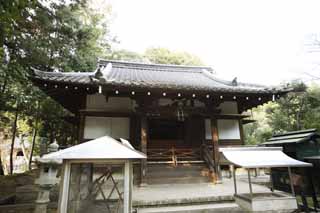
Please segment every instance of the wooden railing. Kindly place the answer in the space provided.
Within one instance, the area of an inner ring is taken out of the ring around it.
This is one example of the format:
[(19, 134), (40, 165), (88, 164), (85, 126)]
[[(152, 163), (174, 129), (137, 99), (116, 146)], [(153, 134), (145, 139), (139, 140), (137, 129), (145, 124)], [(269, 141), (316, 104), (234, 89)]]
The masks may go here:
[(200, 152), (202, 151), (198, 148), (177, 148), (173, 147), (169, 149), (163, 149), (156, 148), (158, 149), (153, 149), (149, 148), (147, 151), (148, 161), (163, 161), (174, 164), (176, 166), (179, 162), (180, 161), (188, 161), (197, 160), (201, 159)]
[(202, 157), (203, 159), (206, 163), (211, 172), (214, 172), (214, 163), (212, 151), (209, 147), (208, 145), (204, 144), (201, 147)]

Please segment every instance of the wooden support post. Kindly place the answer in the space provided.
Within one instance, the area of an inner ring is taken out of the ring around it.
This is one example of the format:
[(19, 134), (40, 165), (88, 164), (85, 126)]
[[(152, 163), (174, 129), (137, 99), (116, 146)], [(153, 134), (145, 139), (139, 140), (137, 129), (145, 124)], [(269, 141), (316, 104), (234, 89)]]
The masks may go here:
[(133, 185), (132, 187), (133, 181), (133, 176), (132, 178), (133, 173), (132, 168), (132, 163), (131, 161), (127, 161), (125, 162), (124, 175), (125, 179), (124, 180), (124, 212), (127, 213), (131, 213), (132, 211), (132, 191)]
[(288, 168), (288, 172), (289, 176), (290, 184), (292, 195), (294, 198), (295, 196), (295, 192), (293, 183), (292, 176), (291, 168), (289, 166)]
[(274, 188), (273, 175), (272, 168), (270, 168), (270, 188), (271, 192), (274, 192)]
[(215, 183), (221, 183), (221, 179), (220, 162), (219, 163), (220, 159), (219, 144), (218, 131), (217, 122), (216, 118), (211, 117), (211, 129), (212, 137), (213, 153), (213, 157), (215, 169), (214, 180), (215, 178)]
[[(142, 116), (141, 119), (141, 151), (147, 155), (147, 149), (148, 131), (147, 122), (147, 118), (146, 116)], [(147, 159), (142, 159), (141, 162), (141, 168), (140, 181), (140, 185), (142, 185), (142, 186), (146, 184), (146, 179), (145, 181), (147, 166)]]
[(69, 189), (70, 179), (71, 167), (70, 162), (64, 162), (63, 165), (63, 169), (61, 177), (60, 185), (60, 189), (58, 205), (58, 212), (61, 213), (67, 213), (68, 205), (68, 201)]
[(234, 185), (235, 195), (237, 195), (237, 191), (236, 178), (236, 167), (233, 165), (231, 165), (232, 175), (233, 173)]
[(250, 195), (251, 199), (253, 199), (253, 195), (252, 186), (251, 178), (250, 169), (247, 170), (248, 174), (248, 179), (249, 187)]

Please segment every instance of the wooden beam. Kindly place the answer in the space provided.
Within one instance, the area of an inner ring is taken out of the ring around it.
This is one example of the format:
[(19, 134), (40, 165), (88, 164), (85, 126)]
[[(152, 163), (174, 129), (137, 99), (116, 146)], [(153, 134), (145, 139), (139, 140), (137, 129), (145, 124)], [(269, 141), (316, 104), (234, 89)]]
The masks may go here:
[(129, 117), (134, 115), (134, 113), (130, 112), (115, 112), (102, 110), (93, 109), (91, 110), (82, 109), (78, 111), (84, 115), (89, 116), (106, 117)]
[[(148, 134), (147, 117), (143, 115), (141, 117), (141, 152), (147, 154), (147, 148)], [(146, 180), (147, 164), (147, 159), (142, 159), (141, 162), (141, 166), (140, 181), (140, 185), (144, 185), (146, 184)]]
[(213, 157), (215, 169), (214, 178), (213, 176), (215, 183), (221, 183), (221, 179), (220, 162), (219, 143), (218, 131), (217, 120), (215, 117), (211, 117), (211, 129), (212, 137), (213, 153)]
[(246, 118), (250, 117), (250, 115), (236, 114), (213, 114), (211, 115), (217, 119), (229, 119), (234, 120)]

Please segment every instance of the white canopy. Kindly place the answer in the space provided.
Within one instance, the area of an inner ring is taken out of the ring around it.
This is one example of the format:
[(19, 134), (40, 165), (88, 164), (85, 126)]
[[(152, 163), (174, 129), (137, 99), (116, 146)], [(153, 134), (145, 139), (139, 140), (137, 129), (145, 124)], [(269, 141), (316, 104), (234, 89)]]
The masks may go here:
[(282, 148), (274, 147), (244, 147), (242, 148), (220, 148), (220, 150), (223, 154), (227, 160), (234, 164), (244, 168), (262, 168), (269, 167), (267, 168), (276, 167), (303, 167), (312, 166), (312, 164), (296, 160), (288, 156), (282, 152)]
[(63, 150), (48, 154), (43, 156), (42, 159), (142, 159), (146, 158), (146, 155), (123, 144), (112, 138), (108, 136), (104, 136), (69, 148)]

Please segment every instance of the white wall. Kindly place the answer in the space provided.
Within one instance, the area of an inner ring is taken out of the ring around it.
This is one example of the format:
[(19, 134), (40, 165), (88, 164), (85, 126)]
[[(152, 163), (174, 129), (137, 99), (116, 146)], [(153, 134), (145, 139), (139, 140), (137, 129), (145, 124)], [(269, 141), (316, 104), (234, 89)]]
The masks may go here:
[(86, 116), (85, 121), (84, 135), (84, 139), (93, 139), (107, 135), (117, 139), (121, 137), (122, 138), (129, 139), (130, 127), (130, 119), (125, 117), (102, 117)]
[(97, 109), (106, 111), (121, 112), (129, 112), (133, 110), (135, 106), (135, 101), (127, 97), (109, 97), (107, 101), (105, 97), (105, 96), (101, 94), (95, 94), (91, 95), (87, 95), (86, 102), (86, 109)]
[(218, 127), (219, 139), (239, 139), (241, 138), (240, 135), (239, 121), (237, 120), (230, 120), (224, 119), (226, 120), (220, 119), (216, 122), (218, 123)]
[(221, 109), (221, 114), (238, 114), (238, 109), (237, 102), (233, 101), (226, 101), (222, 103), (221, 103), (218, 108)]
[(211, 120), (209, 119), (205, 119), (205, 139), (207, 140), (211, 139), (210, 140), (212, 139), (211, 124)]
[[(218, 129), (218, 133), (219, 139), (241, 139), (240, 133), (239, 122), (238, 120), (220, 119), (217, 121)], [(205, 139), (210, 140), (212, 139), (211, 127), (211, 123), (210, 119), (205, 119)]]

